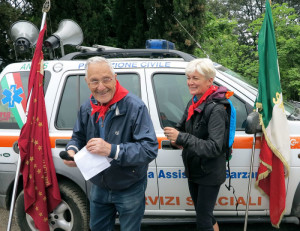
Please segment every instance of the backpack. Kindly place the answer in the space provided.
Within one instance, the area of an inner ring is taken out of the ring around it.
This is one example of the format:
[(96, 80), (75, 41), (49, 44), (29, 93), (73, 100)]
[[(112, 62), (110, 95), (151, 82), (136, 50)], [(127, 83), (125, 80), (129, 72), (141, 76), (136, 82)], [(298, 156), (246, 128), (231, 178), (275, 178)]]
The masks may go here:
[[(229, 183), (227, 186), (225, 183), (225, 187), (230, 191), (231, 187), (233, 190), (233, 194), (235, 198), (236, 202), (237, 202), (237, 198), (235, 194), (235, 190), (231, 184), (231, 178), (230, 165), (229, 163), (232, 157), (232, 148), (234, 140), (236, 127), (236, 110), (233, 105), (231, 101), (231, 100), (224, 98), (226, 99), (215, 100), (210, 103), (206, 104), (203, 110), (204, 112), (203, 117), (207, 125), (211, 113), (214, 107), (218, 104), (223, 104), (227, 113), (228, 117), (225, 124), (225, 138), (224, 151), (226, 156), (228, 175), (229, 173)], [(238, 204), (239, 203), (236, 203), (236, 209), (237, 211)]]
[(234, 140), (236, 127), (236, 111), (232, 103), (229, 99), (222, 99), (218, 100), (215, 100), (205, 106), (203, 110), (204, 110), (204, 119), (207, 125), (211, 113), (214, 107), (218, 104), (223, 104), (227, 113), (228, 117), (225, 124), (225, 135), (226, 133), (225, 140), (225, 150), (224, 150), (226, 157), (226, 161), (229, 162), (232, 157), (232, 148)]

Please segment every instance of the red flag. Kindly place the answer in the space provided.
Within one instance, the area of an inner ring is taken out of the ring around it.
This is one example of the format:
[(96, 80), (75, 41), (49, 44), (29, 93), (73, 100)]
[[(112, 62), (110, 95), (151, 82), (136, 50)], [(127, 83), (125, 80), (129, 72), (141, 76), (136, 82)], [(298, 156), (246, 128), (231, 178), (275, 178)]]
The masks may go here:
[(43, 39), (46, 28), (46, 23), (39, 35), (31, 66), (28, 85), (28, 94), (27, 103), (29, 98), (30, 100), (29, 108), (26, 122), (22, 128), (18, 143), (21, 157), (21, 170), (23, 177), (25, 211), (33, 218), (36, 228), (43, 231), (49, 230), (48, 217), (48, 213), (54, 210), (61, 201), (61, 198), (52, 157), (49, 135), (48, 124), (44, 96), (43, 83), (44, 77), (42, 44), (43, 46)]

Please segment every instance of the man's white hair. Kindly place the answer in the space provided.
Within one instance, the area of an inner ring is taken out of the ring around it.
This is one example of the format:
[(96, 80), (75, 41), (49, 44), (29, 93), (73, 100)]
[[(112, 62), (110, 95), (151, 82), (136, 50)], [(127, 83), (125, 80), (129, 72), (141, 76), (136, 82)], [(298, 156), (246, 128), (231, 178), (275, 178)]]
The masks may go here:
[(86, 68), (85, 73), (86, 71), (86, 78), (87, 76), (88, 68), (90, 64), (99, 63), (104, 63), (108, 65), (113, 75), (115, 74), (114, 68), (113, 67), (111, 63), (106, 59), (102, 57), (98, 56), (96, 56), (89, 58), (86, 62)]
[(186, 75), (188, 75), (196, 71), (200, 74), (204, 76), (206, 79), (210, 79), (211, 77), (213, 80), (216, 74), (216, 71), (213, 63), (210, 59), (206, 58), (198, 58), (200, 59), (195, 59), (189, 62), (187, 66), (185, 71)]

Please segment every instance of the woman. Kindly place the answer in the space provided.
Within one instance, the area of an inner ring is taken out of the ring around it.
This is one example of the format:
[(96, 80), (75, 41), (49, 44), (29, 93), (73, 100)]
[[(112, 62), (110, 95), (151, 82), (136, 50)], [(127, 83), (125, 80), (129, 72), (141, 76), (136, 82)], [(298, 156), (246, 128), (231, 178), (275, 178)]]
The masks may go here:
[[(190, 92), (193, 96), (187, 106), (181, 121), (176, 125), (176, 129), (169, 127), (164, 128), (165, 135), (170, 140), (172, 144), (183, 148), (182, 156), (185, 168), (185, 173), (188, 179), (189, 190), (195, 207), (197, 218), (197, 230), (206, 231), (214, 231), (219, 230), (218, 225), (213, 215), (213, 212), (220, 186), (225, 181), (226, 175), (226, 163), (224, 150), (225, 132), (225, 123), (229, 120), (223, 104), (215, 103), (219, 100), (224, 99), (227, 91), (226, 87), (218, 87), (213, 85), (213, 81), (216, 73), (213, 63), (210, 59), (203, 58), (191, 61), (186, 68), (187, 84)], [(208, 110), (209, 106), (212, 109)]]

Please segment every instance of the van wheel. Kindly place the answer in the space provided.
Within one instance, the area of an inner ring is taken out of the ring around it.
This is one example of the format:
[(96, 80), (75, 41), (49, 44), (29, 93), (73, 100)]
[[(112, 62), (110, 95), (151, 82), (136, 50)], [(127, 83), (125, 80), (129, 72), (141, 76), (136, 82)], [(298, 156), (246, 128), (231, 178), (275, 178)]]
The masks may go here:
[[(62, 201), (49, 215), (49, 223), (50, 231), (61, 231), (63, 230), (68, 231), (89, 230), (89, 213), (86, 196), (81, 190), (80, 188), (69, 182), (60, 182), (59, 185)], [(25, 213), (24, 202), (24, 190), (19, 195), (16, 201), (16, 219), (21, 231), (39, 231), (35, 227), (34, 222), (31, 216)]]

